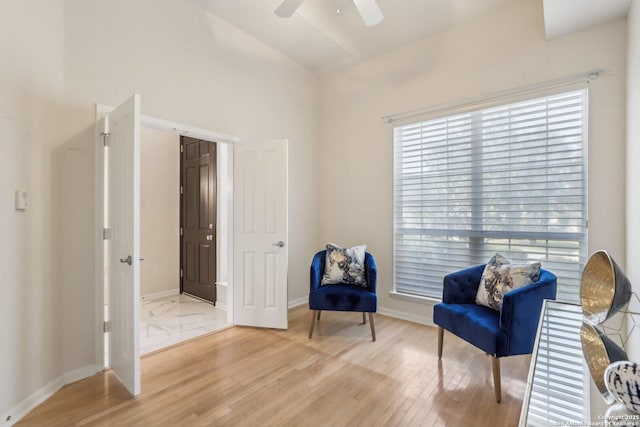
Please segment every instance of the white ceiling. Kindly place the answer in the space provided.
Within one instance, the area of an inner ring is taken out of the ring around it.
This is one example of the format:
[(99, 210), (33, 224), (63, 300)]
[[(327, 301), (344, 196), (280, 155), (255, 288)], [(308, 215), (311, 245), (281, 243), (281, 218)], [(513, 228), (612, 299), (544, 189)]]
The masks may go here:
[(292, 17), (284, 19), (275, 15), (274, 11), (283, 0), (194, 0), (225, 21), (253, 36), (314, 71), (321, 71), (360, 61), (391, 50), (493, 10), (523, 0), (376, 0), (384, 15), (383, 21), (375, 27), (365, 27), (352, 0), (306, 0)]
[(598, 25), (626, 16), (632, 0), (544, 0), (543, 4), (544, 8), (545, 32), (547, 39), (557, 37)]
[[(322, 72), (359, 62), (402, 46), (478, 16), (523, 0), (376, 0), (384, 15), (383, 21), (375, 27), (365, 27), (352, 0), (306, 0), (291, 18), (280, 18), (273, 13), (282, 0), (193, 0), (218, 17), (314, 71)], [(632, 0), (543, 0), (547, 39), (609, 21), (625, 15)]]

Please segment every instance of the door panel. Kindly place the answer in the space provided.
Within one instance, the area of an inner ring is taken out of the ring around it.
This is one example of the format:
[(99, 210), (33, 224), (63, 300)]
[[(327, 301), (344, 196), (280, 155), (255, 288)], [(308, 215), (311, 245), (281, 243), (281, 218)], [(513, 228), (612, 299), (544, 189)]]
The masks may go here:
[(182, 151), (181, 165), (182, 205), (181, 214), (182, 234), (182, 245), (181, 266), (183, 270), (182, 291), (216, 304), (216, 253), (215, 234), (217, 201), (216, 178), (216, 143), (185, 137), (181, 137)]
[(265, 256), (265, 307), (271, 309), (276, 308), (277, 302), (276, 303), (277, 293), (277, 255), (272, 253), (267, 253)]
[[(138, 395), (140, 390), (139, 326), (140, 258), (140, 155), (139, 132), (140, 102), (138, 94), (134, 96), (108, 114), (110, 136), (108, 138), (108, 190), (107, 194), (108, 226), (110, 230), (110, 237), (107, 241), (108, 264), (109, 316), (112, 325), (110, 333), (109, 357), (111, 369), (133, 396)], [(129, 256), (131, 261), (123, 263)]]
[(234, 324), (242, 325), (286, 329), (288, 325), (287, 314), (287, 263), (288, 259), (287, 234), (287, 140), (243, 142), (234, 144), (234, 299)]

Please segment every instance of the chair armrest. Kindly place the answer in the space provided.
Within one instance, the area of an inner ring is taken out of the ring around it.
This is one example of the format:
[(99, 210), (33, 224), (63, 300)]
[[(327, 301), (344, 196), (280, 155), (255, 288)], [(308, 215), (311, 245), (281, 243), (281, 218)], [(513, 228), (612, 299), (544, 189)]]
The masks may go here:
[(374, 259), (372, 255), (367, 252), (365, 255), (365, 267), (366, 281), (367, 287), (370, 292), (376, 293), (377, 277), (377, 267)]
[(325, 266), (326, 258), (326, 249), (315, 254), (310, 269), (310, 292), (318, 289), (320, 285)]
[(468, 304), (475, 303), (475, 299), (485, 265), (478, 265), (446, 275), (443, 280), (443, 295), (442, 302), (446, 303), (461, 304)]
[(516, 289), (505, 294), (500, 315), (500, 328), (507, 334), (509, 354), (526, 354), (531, 353), (533, 347), (543, 300), (547, 299), (556, 300), (557, 278), (552, 272), (541, 270), (538, 282)]

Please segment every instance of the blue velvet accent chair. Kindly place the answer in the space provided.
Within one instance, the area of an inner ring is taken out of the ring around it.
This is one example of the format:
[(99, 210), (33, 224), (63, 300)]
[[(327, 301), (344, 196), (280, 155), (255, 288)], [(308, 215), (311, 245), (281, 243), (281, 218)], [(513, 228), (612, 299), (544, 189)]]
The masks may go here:
[(325, 269), (326, 255), (326, 250), (323, 250), (314, 255), (310, 270), (310, 283), (309, 306), (312, 311), (312, 318), (309, 338), (311, 338), (316, 321), (320, 320), (321, 311), (339, 311), (362, 312), (364, 325), (366, 322), (365, 312), (368, 314), (371, 332), (372, 342), (376, 340), (374, 319), (373, 315), (377, 310), (377, 297), (376, 292), (377, 270), (374, 258), (370, 253), (365, 252), (365, 273), (367, 288), (349, 284), (335, 284), (320, 286)]
[(543, 299), (556, 299), (557, 280), (556, 275), (541, 268), (538, 282), (510, 291), (504, 295), (502, 309), (498, 311), (475, 303), (475, 299), (485, 265), (479, 265), (444, 276), (444, 281), (442, 302), (434, 306), (433, 321), (438, 327), (438, 358), (442, 358), (443, 337), (445, 329), (482, 350), (491, 356), (495, 397), (497, 402), (501, 402), (500, 369), (499, 358), (513, 355), (532, 354)]

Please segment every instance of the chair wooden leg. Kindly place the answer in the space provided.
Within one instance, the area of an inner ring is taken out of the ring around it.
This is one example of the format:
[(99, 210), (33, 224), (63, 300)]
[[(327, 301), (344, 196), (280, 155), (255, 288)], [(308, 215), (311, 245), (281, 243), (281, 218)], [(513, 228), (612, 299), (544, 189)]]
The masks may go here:
[(438, 327), (438, 358), (440, 359), (442, 358), (443, 342), (444, 328), (440, 327)]
[(315, 320), (319, 321), (320, 320), (321, 310), (317, 310), (317, 319)]
[(373, 312), (369, 312), (369, 320), (372, 338), (372, 341), (376, 341), (376, 337), (374, 321), (374, 314)]
[(314, 311), (312, 311), (311, 321), (311, 325), (309, 333), (309, 339), (311, 339), (316, 320), (316, 315), (319, 319), (319, 315), (320, 311), (316, 310)]
[(366, 319), (365, 312), (362, 312), (362, 323), (363, 325), (366, 324)]
[(501, 385), (500, 364), (500, 359), (494, 356), (491, 356), (492, 362), (492, 366), (494, 386), (495, 397), (497, 402), (500, 403), (501, 401)]

